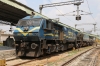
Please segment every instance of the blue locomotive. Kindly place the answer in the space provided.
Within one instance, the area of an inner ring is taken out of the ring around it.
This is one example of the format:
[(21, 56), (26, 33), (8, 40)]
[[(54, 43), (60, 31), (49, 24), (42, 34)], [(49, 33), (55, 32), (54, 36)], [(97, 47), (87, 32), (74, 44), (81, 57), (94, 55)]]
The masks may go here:
[(78, 48), (79, 44), (81, 46), (87, 46), (85, 45), (89, 44), (89, 35), (87, 35), (84, 33), (80, 32), (80, 31), (69, 26), (57, 21), (50, 19), (46, 19), (40, 16), (35, 16), (32, 18), (29, 17), (31, 16), (28, 16), (24, 18), (19, 20), (15, 30), (14, 29), (14, 34), (16, 49), (16, 54), (19, 56), (25, 56), (38, 57), (45, 54), (51, 54), (53, 52), (57, 52), (66, 50), (70, 48), (74, 48), (72, 47)]

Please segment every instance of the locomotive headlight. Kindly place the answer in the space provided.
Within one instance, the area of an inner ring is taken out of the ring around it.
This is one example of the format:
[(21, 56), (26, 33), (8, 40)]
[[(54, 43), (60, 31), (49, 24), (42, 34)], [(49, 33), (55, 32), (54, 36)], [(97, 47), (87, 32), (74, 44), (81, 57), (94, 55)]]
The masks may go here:
[(27, 27), (24, 27), (24, 31), (28, 31), (29, 27), (28, 29), (28, 25)]

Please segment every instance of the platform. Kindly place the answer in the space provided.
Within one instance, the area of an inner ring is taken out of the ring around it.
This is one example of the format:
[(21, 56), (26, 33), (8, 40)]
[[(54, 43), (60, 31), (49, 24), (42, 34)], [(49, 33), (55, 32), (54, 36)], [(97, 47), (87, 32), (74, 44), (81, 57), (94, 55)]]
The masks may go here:
[(5, 59), (3, 58), (7, 59), (6, 58), (14, 57), (16, 55), (15, 50), (15, 49), (10, 47), (4, 46), (0, 46), (0, 59)]

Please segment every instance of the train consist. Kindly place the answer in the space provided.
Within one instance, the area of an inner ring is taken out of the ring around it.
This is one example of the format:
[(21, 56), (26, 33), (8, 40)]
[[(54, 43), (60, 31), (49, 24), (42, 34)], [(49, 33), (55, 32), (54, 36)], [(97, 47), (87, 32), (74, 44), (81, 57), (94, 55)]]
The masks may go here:
[(75, 47), (77, 49), (79, 47), (93, 45), (94, 41), (94, 36), (90, 34), (84, 33), (80, 31), (77, 29), (71, 27), (55, 20), (49, 19), (44, 18), (40, 16), (35, 16), (32, 18), (29, 17), (31, 16), (28, 16), (24, 18), (19, 20), (19, 21), (13, 34), (14, 34), (16, 49), (16, 54), (19, 56), (25, 56), (38, 57), (42, 55), (49, 54), (54, 53), (52, 52), (57, 52), (67, 50), (67, 49)]

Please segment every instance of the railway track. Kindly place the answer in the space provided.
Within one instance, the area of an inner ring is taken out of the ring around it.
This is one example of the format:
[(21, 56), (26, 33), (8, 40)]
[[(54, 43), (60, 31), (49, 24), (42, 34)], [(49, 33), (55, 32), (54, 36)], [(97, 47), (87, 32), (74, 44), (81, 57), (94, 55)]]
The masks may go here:
[(96, 56), (94, 63), (96, 64), (93, 66), (100, 66), (100, 52), (97, 57)]
[(11, 58), (6, 59), (6, 61), (11, 61), (19, 58), (13, 57)]
[(6, 60), (6, 65), (9, 66), (18, 66), (32, 61), (37, 60), (35, 59), (30, 59), (18, 58), (14, 58), (12, 59)]
[[(8, 66), (27, 66), (28, 65), (29, 66), (29, 64), (35, 64), (30, 66), (34, 66), (39, 65), (42, 63), (42, 65), (47, 65), (48, 62), (52, 62), (51, 59), (51, 58), (55, 58), (58, 59), (59, 57), (60, 54), (64, 54), (66, 51), (65, 52), (55, 53), (54, 54), (41, 57), (37, 58), (30, 58), (32, 57), (28, 58), (16, 58), (9, 60), (8, 59), (6, 63), (7, 65)], [(61, 66), (64, 66), (69, 63), (73, 60), (76, 59), (74, 58), (72, 59), (66, 63)], [(90, 50), (94, 48), (92, 48), (88, 50), (83, 53), (84, 55), (84, 53), (89, 51)], [(67, 57), (68, 55), (66, 53), (64, 57)], [(47, 63), (47, 57), (48, 59), (49, 57), (48, 61), (49, 60)], [(77, 57), (81, 55), (78, 55), (76, 58), (77, 58)], [(57, 55), (58, 57), (56, 57)], [(60, 57), (62, 57), (61, 55)], [(55, 61), (57, 61), (56, 59)], [(68, 52), (68, 51), (67, 50), (67, 52)]]
[(94, 48), (92, 48), (88, 50), (74, 57), (63, 64), (62, 65), (62, 66), (66, 66), (67, 65), (80, 56), (85, 53), (92, 49)]
[(97, 64), (97, 60), (99, 60), (100, 62), (100, 59), (97, 58), (100, 56), (100, 48), (95, 48), (98, 49), (94, 52), (93, 52), (92, 56), (93, 54), (91, 61), (88, 66), (97, 66), (99, 65), (95, 65)]
[(6, 64), (8, 66), (19, 66), (30, 62), (41, 61), (43, 58), (43, 60), (50, 57), (55, 56), (55, 55), (63, 53), (64, 52), (58, 52), (60, 53), (55, 53), (51, 55), (44, 56), (38, 57), (40, 58), (27, 57), (19, 58), (15, 58), (7, 60), (5, 61), (7, 61)]
[[(100, 47), (94, 49), (92, 48), (74, 57), (63, 64), (61, 65), (64, 66), (74, 66), (72, 65), (76, 66), (95, 66), (96, 65), (96, 61), (98, 56), (100, 53)], [(80, 60), (80, 59), (82, 55), (87, 53), (88, 52), (90, 51), (92, 51), (86, 55), (88, 56), (83, 58), (86, 58), (81, 61), (78, 60)], [(75, 62), (78, 61), (80, 62)], [(98, 49), (99, 49), (99, 50), (98, 51)], [(86, 62), (87, 62), (87, 63), (86, 64)], [(82, 65), (82, 64), (83, 64), (84, 65)]]
[[(15, 58), (7, 60), (7, 64), (6, 62), (7, 66), (20, 66), (24, 64), (26, 64), (30, 62), (35, 62), (33, 63), (38, 62), (36, 63), (40, 62), (39, 63), (43, 61), (43, 64), (42, 65), (44, 65), (48, 62), (45, 62), (48, 60), (46, 59), (54, 56), (57, 56), (59, 54), (65, 53), (66, 51), (63, 52), (55, 53), (51, 54), (53, 55), (49, 54), (51, 55), (42, 56), (38, 58), (29, 57), (21, 58)], [(42, 64), (40, 64), (37, 64), (33, 66), (40, 65)]]

